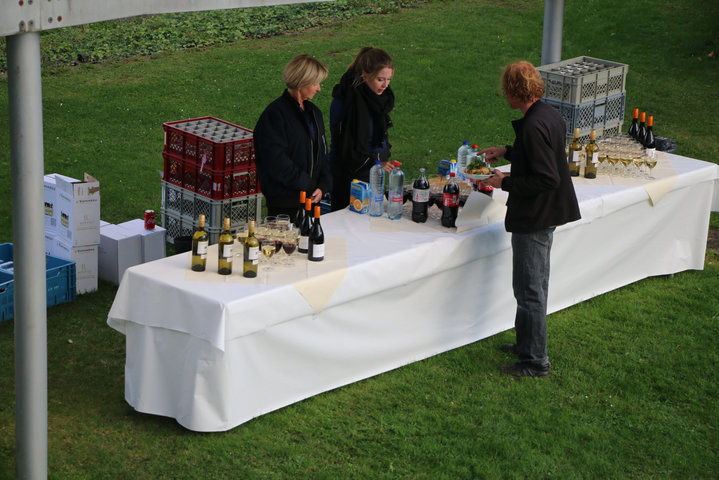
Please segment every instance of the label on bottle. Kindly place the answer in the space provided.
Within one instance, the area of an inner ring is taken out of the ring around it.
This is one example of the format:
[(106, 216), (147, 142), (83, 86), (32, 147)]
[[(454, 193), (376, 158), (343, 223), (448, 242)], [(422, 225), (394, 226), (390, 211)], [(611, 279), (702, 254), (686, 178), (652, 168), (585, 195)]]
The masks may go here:
[(572, 163), (579, 164), (581, 160), (580, 156), (580, 152), (576, 150), (570, 150), (569, 153), (569, 162)]
[(226, 261), (231, 262), (232, 260), (232, 250), (233, 244), (226, 244), (222, 246), (222, 256)]
[(309, 241), (309, 237), (307, 236), (300, 236), (298, 248), (301, 250), (305, 250), (305, 252), (308, 248)]
[(430, 194), (430, 190), (428, 189), (413, 189), (413, 201), (416, 202), (425, 203), (429, 201)]
[(403, 195), (401, 194), (392, 194), (389, 199), (390, 201), (396, 205), (398, 203), (400, 203), (401, 204), (403, 200)]
[(209, 242), (207, 241), (198, 241), (197, 246), (197, 254), (203, 259), (205, 259), (207, 255), (208, 246)]
[(314, 258), (322, 258), (324, 257), (325, 249), (325, 245), (323, 244), (315, 244), (313, 245), (312, 256)]
[(249, 247), (248, 250), (248, 256), (247, 261), (253, 262), (251, 263), (255, 265), (258, 264), (259, 256), (259, 247)]
[(460, 195), (458, 194), (443, 193), (443, 206), (450, 207), (454, 207), (459, 206), (460, 201)]
[(599, 162), (598, 157), (598, 151), (597, 153), (596, 151), (592, 153), (591, 162), (596, 166), (598, 163)]

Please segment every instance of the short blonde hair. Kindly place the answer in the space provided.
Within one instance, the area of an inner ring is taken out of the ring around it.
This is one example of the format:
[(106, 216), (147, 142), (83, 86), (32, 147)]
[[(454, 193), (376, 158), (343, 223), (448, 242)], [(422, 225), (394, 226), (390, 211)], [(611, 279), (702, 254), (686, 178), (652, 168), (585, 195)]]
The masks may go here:
[(327, 68), (315, 58), (305, 54), (302, 54), (295, 57), (287, 63), (283, 70), (282, 77), (287, 87), (291, 89), (298, 89), (313, 85), (318, 85), (327, 78), (328, 74)]
[(544, 93), (544, 85), (541, 76), (534, 66), (530, 62), (524, 61), (519, 61), (510, 64), (505, 67), (501, 78), (502, 90), (506, 97), (511, 96), (518, 98), (520, 101), (527, 102), (535, 101), (543, 97)]

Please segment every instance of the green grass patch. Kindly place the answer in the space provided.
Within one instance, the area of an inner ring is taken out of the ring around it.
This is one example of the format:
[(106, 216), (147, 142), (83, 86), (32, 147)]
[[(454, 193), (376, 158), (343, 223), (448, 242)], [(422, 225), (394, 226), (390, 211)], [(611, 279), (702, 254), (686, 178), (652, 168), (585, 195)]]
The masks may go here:
[[(513, 338), (511, 331), (309, 399), (257, 418), (226, 433), (204, 434), (189, 432), (170, 419), (136, 413), (124, 400), (124, 338), (105, 324), (117, 287), (101, 283), (99, 291), (48, 310), (49, 468), (52, 479), (223, 478), (408, 478), (417, 479), (498, 478), (719, 478), (719, 411), (716, 337), (719, 333), (719, 254), (709, 251), (704, 270), (646, 279), (549, 316), (549, 346), (553, 377), (543, 380), (505, 378), (497, 367), (512, 360), (496, 346)], [(390, 130), (394, 158), (403, 162), (410, 180), (422, 166), (432, 171), (439, 159), (452, 157), (463, 139), (485, 145), (508, 143), (513, 137), (509, 121), (518, 117), (499, 94), (498, 74), (506, 63), (521, 58), (540, 63), (543, 3), (530, 1), (450, 0), (329, 22), (321, 27), (265, 38), (238, 37), (214, 42), (211, 33), (197, 34), (202, 48), (130, 53), (101, 62), (46, 68), (43, 78), (45, 171), (80, 177), (86, 170), (102, 182), (102, 219), (116, 223), (139, 217), (147, 207), (159, 211), (163, 140), (162, 122), (210, 114), (251, 128), (265, 106), (282, 92), (281, 69), (291, 56), (307, 52), (327, 63), (331, 74), (316, 99), (327, 120), (331, 88), (362, 45), (386, 48), (396, 60), (394, 127)], [(563, 58), (586, 55), (628, 63), (627, 111), (636, 106), (655, 114), (656, 134), (676, 139), (680, 154), (715, 162), (718, 152), (714, 117), (719, 109), (717, 60), (708, 54), (716, 49), (719, 4), (697, 0), (613, 2), (566, 0)], [(13, 320), (0, 325), (0, 480), (13, 478), (15, 427)], [(11, 194), (8, 116), (0, 116), (0, 204), (0, 242), (12, 241)], [(0, 79), (0, 110), (8, 111), (7, 79)], [(127, 33), (134, 22), (118, 22)], [(119, 51), (117, 40), (101, 40)]]

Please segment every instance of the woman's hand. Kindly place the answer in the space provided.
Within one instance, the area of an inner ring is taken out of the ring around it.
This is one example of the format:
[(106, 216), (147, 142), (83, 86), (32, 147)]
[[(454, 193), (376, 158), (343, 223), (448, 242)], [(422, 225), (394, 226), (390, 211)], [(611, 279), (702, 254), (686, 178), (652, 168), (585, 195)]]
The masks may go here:
[(506, 147), (490, 147), (482, 150), (477, 153), (481, 155), (481, 154), (487, 153), (485, 160), (489, 162), (493, 161), (498, 158), (503, 158), (506, 153)]
[(386, 161), (385, 162), (381, 162), (381, 164), (384, 170), (388, 173), (392, 171), (394, 167), (394, 162)]
[(313, 204), (319, 203), (323, 197), (323, 193), (321, 189), (317, 188), (311, 195), (311, 200)]

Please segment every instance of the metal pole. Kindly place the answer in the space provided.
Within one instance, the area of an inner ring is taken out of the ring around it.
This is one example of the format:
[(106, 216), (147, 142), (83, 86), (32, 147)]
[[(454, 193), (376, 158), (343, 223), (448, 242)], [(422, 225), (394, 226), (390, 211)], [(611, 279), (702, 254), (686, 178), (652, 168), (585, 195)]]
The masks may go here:
[(545, 0), (542, 49), (541, 65), (557, 62), (561, 60), (564, 10), (564, 0)]
[(39, 32), (28, 32), (7, 37), (10, 148), (11, 156), (14, 244), (14, 292), (16, 419), (16, 477), (22, 479), (47, 479), (47, 332), (43, 178), (44, 173), (40, 43)]

